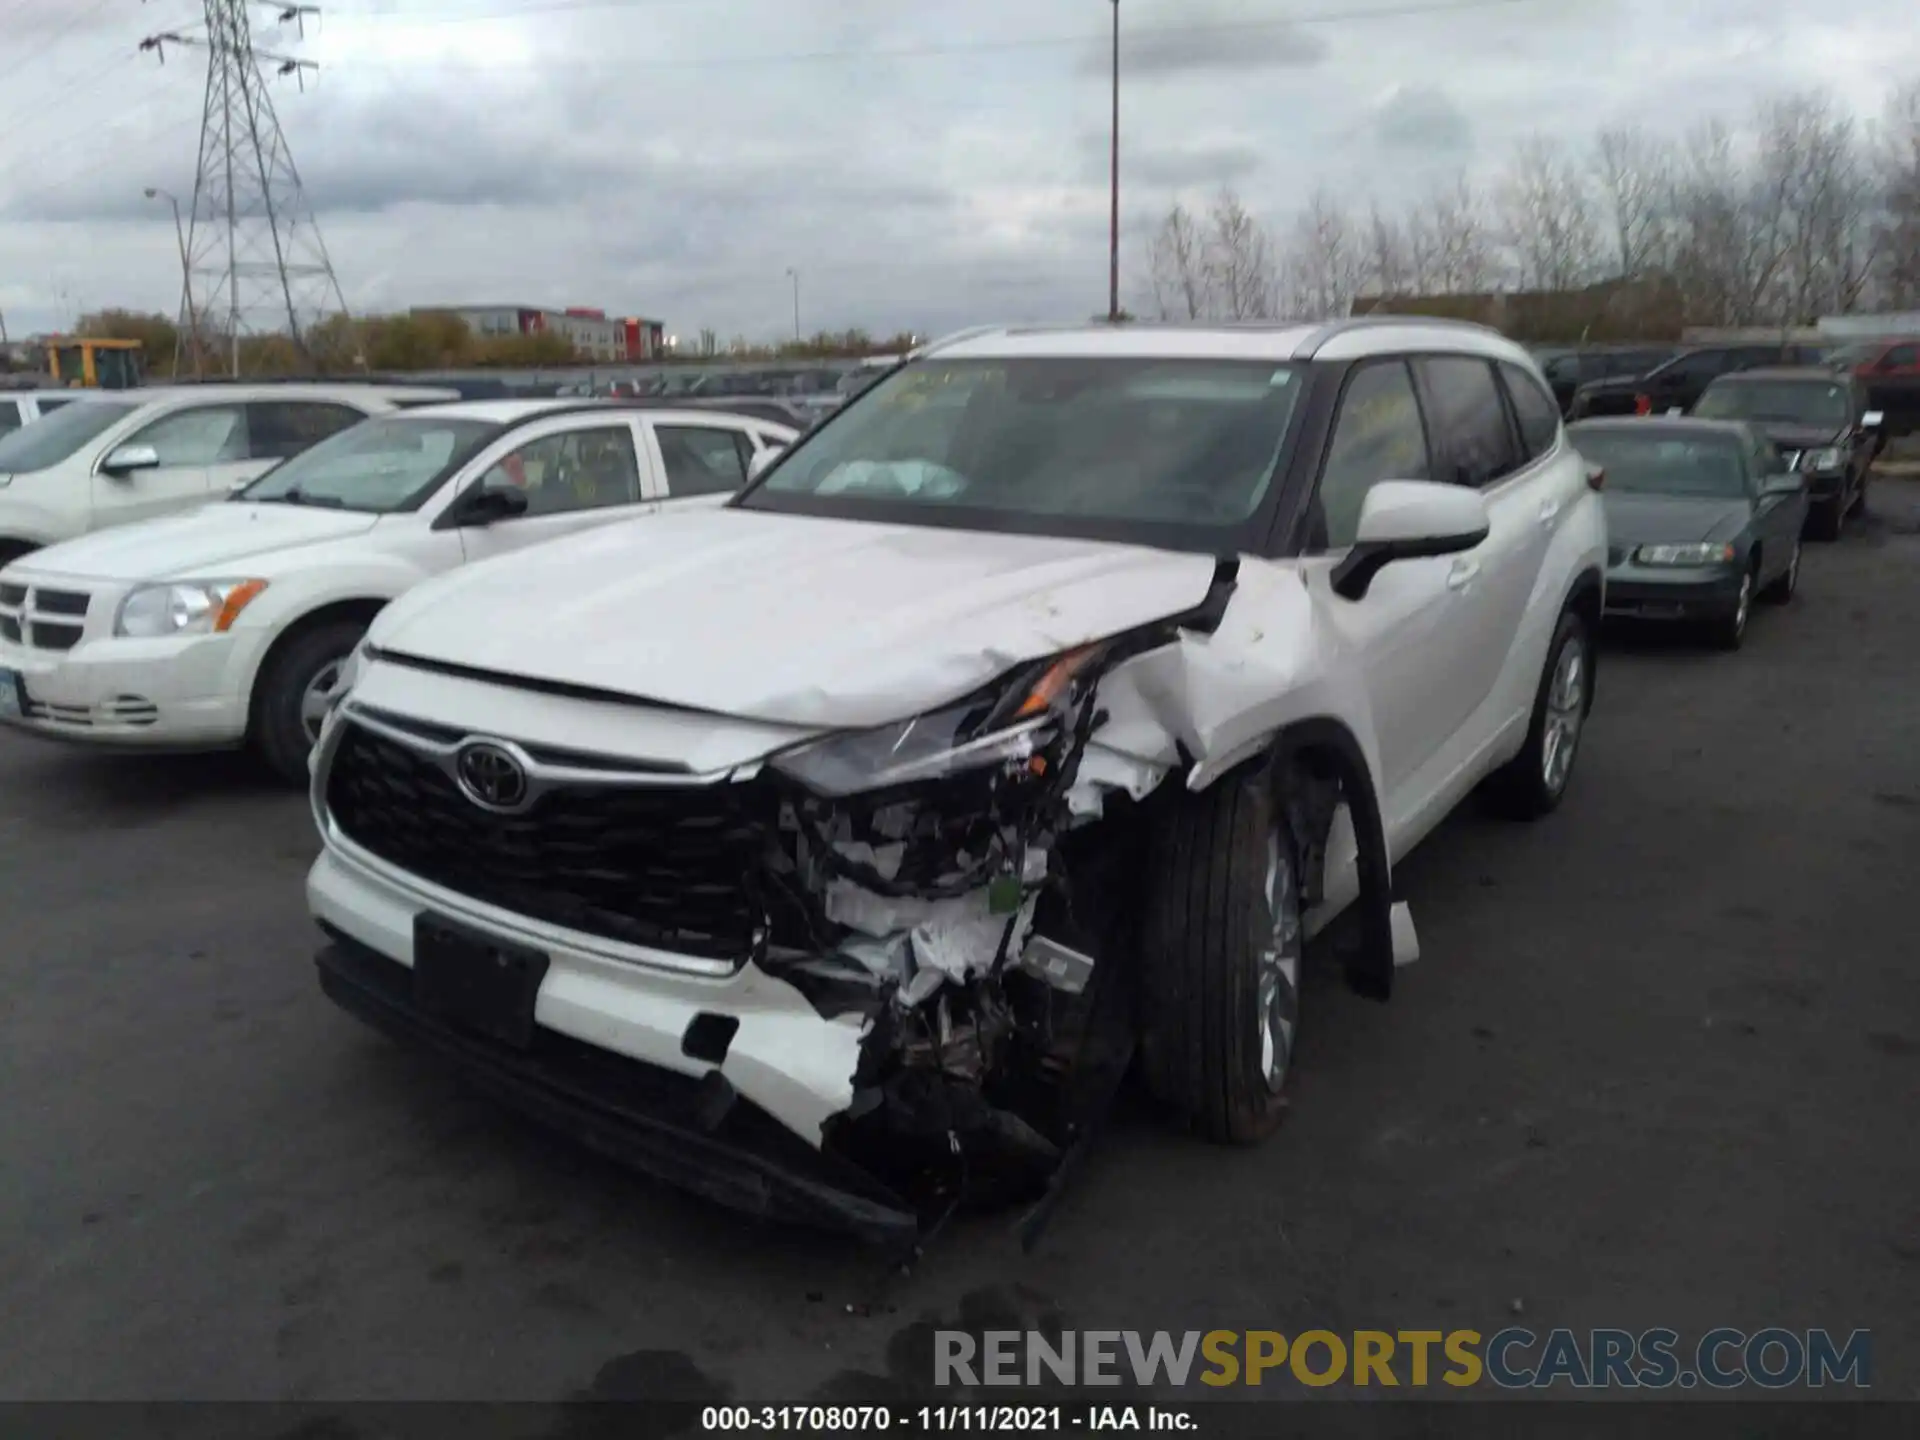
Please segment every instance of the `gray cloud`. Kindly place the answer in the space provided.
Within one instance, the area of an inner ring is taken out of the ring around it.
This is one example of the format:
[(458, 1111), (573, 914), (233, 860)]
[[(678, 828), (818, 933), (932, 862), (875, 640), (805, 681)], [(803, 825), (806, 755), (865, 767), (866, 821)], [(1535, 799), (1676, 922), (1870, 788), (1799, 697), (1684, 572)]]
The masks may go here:
[[(1128, 32), (1123, 20), (1120, 47), (1122, 86), (1130, 79), (1154, 81), (1198, 75), (1257, 72), (1283, 68), (1305, 68), (1319, 64), (1329, 53), (1325, 40), (1293, 25), (1259, 23), (1202, 23), (1179, 27), (1168, 25)], [(1108, 76), (1112, 64), (1111, 49), (1102, 46), (1089, 49), (1079, 63), (1082, 75)]]
[[(1259, 170), (1267, 158), (1262, 147), (1249, 137), (1204, 137), (1168, 144), (1153, 136), (1138, 141), (1127, 133), (1124, 117), (1121, 144), (1121, 180), (1123, 189), (1137, 185), (1172, 190), (1240, 184)], [(1104, 131), (1083, 133), (1080, 142), (1083, 178), (1104, 183), (1110, 164), (1110, 136)]]
[(1372, 118), (1372, 134), (1379, 144), (1391, 149), (1458, 156), (1472, 150), (1474, 142), (1473, 126), (1465, 112), (1438, 87), (1416, 85), (1396, 88), (1389, 98), (1377, 108)]

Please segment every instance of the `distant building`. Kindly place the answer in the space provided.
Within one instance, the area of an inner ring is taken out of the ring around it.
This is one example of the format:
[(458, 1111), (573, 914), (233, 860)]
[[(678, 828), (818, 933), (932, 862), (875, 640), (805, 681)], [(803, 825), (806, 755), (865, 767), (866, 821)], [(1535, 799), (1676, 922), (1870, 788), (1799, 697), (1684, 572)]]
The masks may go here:
[(636, 318), (609, 318), (603, 310), (582, 307), (559, 309), (510, 304), (413, 307), (412, 314), (450, 314), (462, 320), (475, 335), (483, 338), (522, 334), (556, 334), (565, 337), (584, 359), (615, 362), (655, 359), (665, 351), (663, 322)]

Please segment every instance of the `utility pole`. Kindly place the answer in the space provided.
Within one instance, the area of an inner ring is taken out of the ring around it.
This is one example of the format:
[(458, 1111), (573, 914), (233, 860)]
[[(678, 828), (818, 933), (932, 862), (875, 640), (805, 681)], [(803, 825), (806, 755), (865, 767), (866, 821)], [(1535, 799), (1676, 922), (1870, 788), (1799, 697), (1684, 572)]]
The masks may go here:
[[(224, 313), (231, 373), (239, 376), (243, 335), (284, 335), (311, 366), (306, 333), (323, 314), (347, 312), (344, 299), (267, 88), (264, 69), (300, 80), (317, 69), (314, 62), (254, 47), (247, 0), (203, 0), (204, 33), (160, 32), (139, 43), (164, 63), (168, 46), (203, 48), (207, 54), (206, 84), (195, 181), (183, 251), (188, 307), (195, 329)], [(296, 24), (304, 37), (304, 19), (319, 12), (311, 5), (290, 4), (279, 8), (279, 24)]]
[(1109, 321), (1116, 324), (1121, 318), (1119, 294), (1119, 123), (1120, 117), (1119, 94), (1119, 0), (1112, 0), (1112, 55), (1110, 158), (1110, 232)]
[(795, 347), (801, 344), (801, 330), (799, 300), (799, 271), (795, 268), (789, 267), (786, 272), (792, 283), (793, 325)]

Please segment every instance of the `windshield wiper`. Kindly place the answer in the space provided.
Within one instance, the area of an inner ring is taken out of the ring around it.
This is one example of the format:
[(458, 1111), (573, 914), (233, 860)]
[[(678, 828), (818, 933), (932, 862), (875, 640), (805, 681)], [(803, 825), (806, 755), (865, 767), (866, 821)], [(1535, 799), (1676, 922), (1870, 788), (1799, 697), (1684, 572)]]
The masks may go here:
[(282, 503), (323, 508), (346, 509), (346, 501), (334, 496), (309, 495), (296, 485), (276, 495), (253, 496), (243, 492), (233, 497), (259, 503)]

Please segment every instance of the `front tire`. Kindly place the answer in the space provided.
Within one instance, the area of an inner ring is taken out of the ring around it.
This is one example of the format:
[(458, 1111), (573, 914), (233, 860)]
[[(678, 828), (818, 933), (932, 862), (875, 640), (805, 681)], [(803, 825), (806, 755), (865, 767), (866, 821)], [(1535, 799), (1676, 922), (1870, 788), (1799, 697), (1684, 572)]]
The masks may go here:
[(1557, 808), (1568, 786), (1590, 703), (1594, 639), (1584, 618), (1572, 609), (1561, 612), (1540, 681), (1525, 743), (1518, 755), (1490, 777), (1487, 793), (1496, 809), (1513, 819), (1532, 820)]
[(1802, 543), (1797, 536), (1794, 541), (1787, 569), (1762, 592), (1762, 597), (1775, 604), (1785, 604), (1792, 600), (1797, 592), (1797, 583), (1802, 554)]
[(1809, 513), (1808, 529), (1813, 538), (1826, 542), (1835, 542), (1841, 538), (1846, 507), (1844, 497), (1837, 497), (1812, 507)]
[(319, 723), (336, 690), (343, 665), (366, 631), (365, 623), (343, 620), (318, 625), (282, 644), (270, 656), (255, 684), (251, 730), (252, 745), (269, 768), (287, 784), (304, 786), (308, 780), (307, 759), (318, 734)]
[(1734, 608), (1730, 613), (1714, 624), (1711, 633), (1713, 641), (1719, 649), (1736, 652), (1743, 644), (1750, 618), (1754, 588), (1754, 572), (1750, 568), (1742, 576)]
[(1179, 795), (1155, 836), (1141, 947), (1141, 1051), (1149, 1091), (1190, 1128), (1217, 1142), (1250, 1143), (1269, 1135), (1284, 1116), (1297, 1036), (1303, 944), (1298, 858), (1294, 840), (1262, 772), (1229, 779), (1196, 796)]

